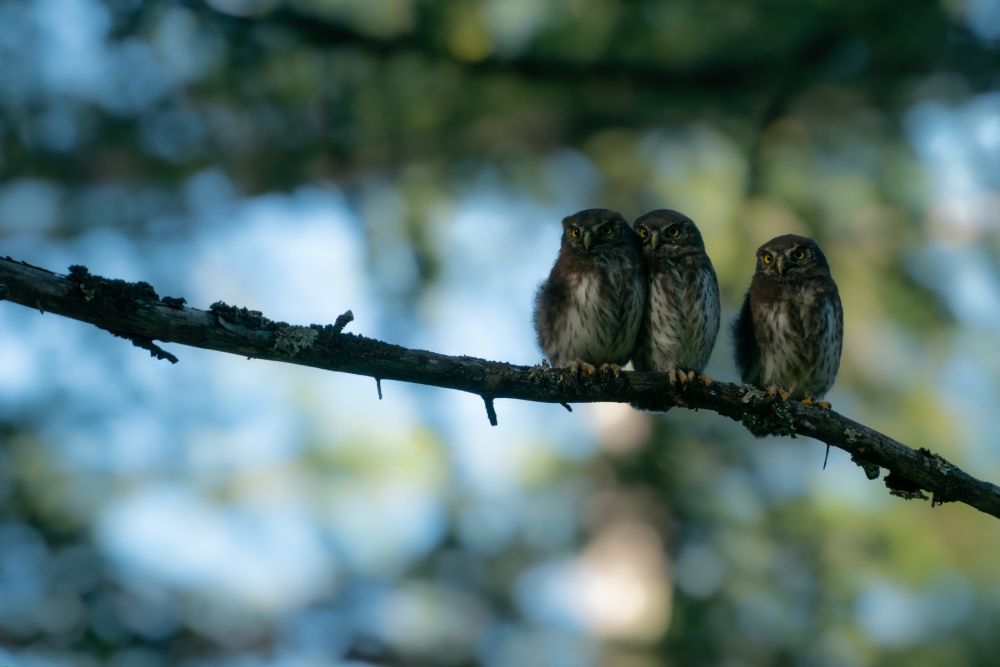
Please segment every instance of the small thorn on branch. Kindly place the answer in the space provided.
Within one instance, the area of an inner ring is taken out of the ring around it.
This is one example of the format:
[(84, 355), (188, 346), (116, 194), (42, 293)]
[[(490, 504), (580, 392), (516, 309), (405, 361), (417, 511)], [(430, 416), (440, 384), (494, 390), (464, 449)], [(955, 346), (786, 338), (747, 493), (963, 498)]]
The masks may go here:
[(491, 397), (483, 396), (483, 398), (489, 422), (491, 426), (497, 426), (498, 424), (497, 416), (493, 400)]
[(568, 412), (573, 412), (573, 410), (570, 404), (561, 401), (560, 405), (565, 408)]
[(377, 390), (378, 399), (381, 401), (383, 398), (381, 383), (381, 378), (375, 376), (374, 380), (375, 379)]
[(822, 469), (825, 470), (827, 466), (830, 450), (831, 446), (827, 442), (825, 455), (823, 464)]
[(166, 360), (173, 364), (178, 363), (179, 358), (155, 344), (152, 339), (140, 336), (133, 336), (111, 331), (112, 335), (130, 340), (134, 346), (148, 350), (151, 356), (157, 359)]
[(333, 326), (333, 330), (335, 334), (340, 334), (347, 325), (349, 323), (354, 320), (354, 316), (351, 310), (347, 310), (346, 312), (338, 316)]

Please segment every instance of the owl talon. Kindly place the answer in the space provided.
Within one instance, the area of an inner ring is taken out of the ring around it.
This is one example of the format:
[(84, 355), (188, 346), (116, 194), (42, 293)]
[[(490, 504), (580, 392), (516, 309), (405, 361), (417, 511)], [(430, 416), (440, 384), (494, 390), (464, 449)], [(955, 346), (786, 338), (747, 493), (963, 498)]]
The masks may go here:
[(697, 377), (705, 386), (709, 386), (713, 383), (713, 379), (708, 375), (699, 373)]
[(670, 385), (676, 385), (678, 378), (678, 373), (675, 368), (670, 367), (667, 371), (668, 380)]
[(611, 363), (603, 363), (598, 366), (598, 370), (602, 372), (609, 372), (615, 377), (619, 377), (621, 372), (621, 366)]
[(824, 410), (831, 410), (831, 403), (824, 401), (817, 401), (811, 396), (807, 396), (801, 400), (801, 403), (808, 406), (814, 406)]
[(576, 374), (581, 374), (590, 376), (595, 373), (595, 368), (593, 365), (583, 361), (575, 360), (568, 363), (566, 367), (572, 372)]
[(790, 399), (791, 395), (788, 391), (782, 388), (777, 385), (769, 385), (767, 388), (767, 394), (771, 397), (779, 396), (782, 401), (786, 402)]

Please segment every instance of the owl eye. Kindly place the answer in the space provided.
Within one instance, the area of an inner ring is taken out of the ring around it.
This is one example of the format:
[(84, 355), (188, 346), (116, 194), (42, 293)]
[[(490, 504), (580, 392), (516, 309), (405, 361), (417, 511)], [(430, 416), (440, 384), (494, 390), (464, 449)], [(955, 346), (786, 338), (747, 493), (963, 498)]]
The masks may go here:
[(574, 239), (578, 238), (580, 233), (578, 228), (574, 227), (569, 230), (570, 237)]
[(761, 260), (764, 265), (769, 265), (772, 263), (773, 259), (772, 255), (765, 253), (766, 254), (762, 255)]
[(638, 227), (637, 232), (638, 236), (643, 239), (647, 237), (649, 232), (647, 228), (643, 227)]
[(667, 235), (672, 238), (676, 238), (680, 236), (681, 232), (680, 228), (677, 225), (668, 229)]
[(606, 236), (612, 236), (614, 233), (614, 227), (611, 225), (605, 225), (600, 229), (600, 233)]
[(805, 259), (806, 255), (805, 251), (801, 249), (796, 249), (792, 254), (792, 259), (799, 261)]

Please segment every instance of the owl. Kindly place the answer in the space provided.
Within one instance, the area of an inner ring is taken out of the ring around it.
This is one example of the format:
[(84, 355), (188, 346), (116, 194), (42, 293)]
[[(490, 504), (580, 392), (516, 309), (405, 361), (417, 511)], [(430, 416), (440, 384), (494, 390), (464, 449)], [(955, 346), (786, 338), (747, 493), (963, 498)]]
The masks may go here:
[(843, 315), (841, 301), (826, 258), (816, 242), (808, 238), (790, 234), (777, 237), (760, 246), (756, 254), (756, 270), (732, 329), (736, 363), (743, 381), (768, 388), (770, 394), (779, 393), (784, 400), (794, 396), (809, 404), (823, 397), (833, 384), (840, 362), (843, 334)]
[(626, 363), (633, 349), (645, 303), (645, 290), (641, 257), (636, 236), (620, 213), (605, 209), (587, 209), (566, 217), (562, 222), (563, 230), (560, 251), (548, 278), (539, 287), (535, 301), (534, 323), (540, 348), (553, 365), (591, 373), (595, 366), (606, 366), (617, 372), (621, 365)]
[(662, 209), (644, 214), (635, 221), (634, 229), (640, 241), (645, 270), (647, 293), (647, 303), (632, 357), (634, 368), (641, 371), (652, 370), (667, 372), (671, 382), (687, 382), (704, 369), (712, 352), (720, 326), (720, 295), (715, 271), (706, 251), (700, 232), (692, 220), (677, 211)]

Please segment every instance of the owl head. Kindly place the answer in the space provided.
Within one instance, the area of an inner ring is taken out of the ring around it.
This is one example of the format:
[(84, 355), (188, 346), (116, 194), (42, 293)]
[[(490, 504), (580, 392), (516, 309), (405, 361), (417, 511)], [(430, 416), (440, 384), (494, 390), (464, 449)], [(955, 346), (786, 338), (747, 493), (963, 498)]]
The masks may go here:
[(668, 209), (657, 209), (649, 212), (639, 217), (634, 224), (634, 229), (640, 241), (643, 254), (665, 257), (674, 257), (697, 252), (704, 252), (705, 248), (701, 234), (693, 221), (682, 213)]
[(788, 234), (774, 238), (760, 246), (757, 251), (756, 275), (764, 275), (780, 280), (790, 280), (831, 275), (829, 265), (825, 256), (815, 241), (809, 238), (792, 234)]
[(562, 247), (583, 254), (599, 254), (620, 249), (625, 246), (635, 246), (634, 234), (620, 213), (607, 209), (596, 208), (579, 211), (563, 219), (563, 230)]

